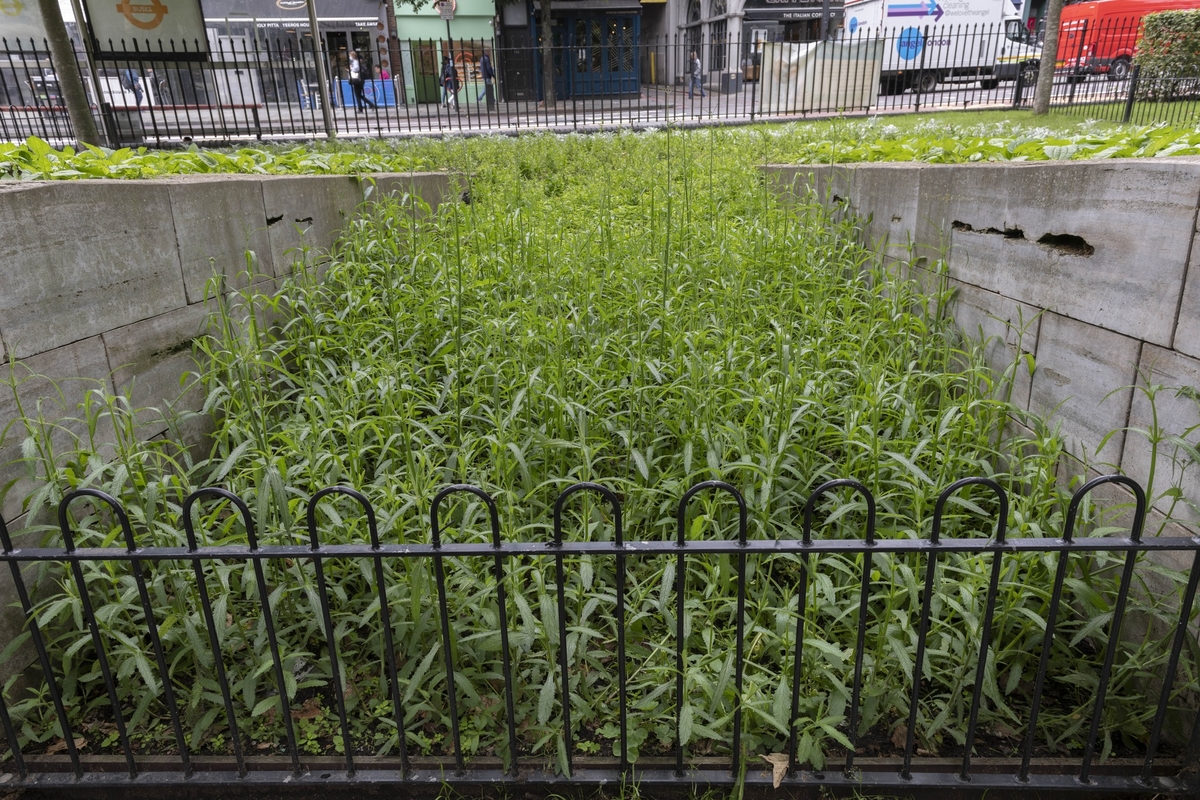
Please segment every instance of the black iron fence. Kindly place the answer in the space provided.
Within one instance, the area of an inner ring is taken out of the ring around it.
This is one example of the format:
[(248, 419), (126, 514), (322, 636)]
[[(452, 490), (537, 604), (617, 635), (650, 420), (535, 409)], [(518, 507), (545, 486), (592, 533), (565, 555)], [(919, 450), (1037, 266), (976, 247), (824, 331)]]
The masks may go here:
[[(1042, 56), (1040, 42), (1020, 24), (879, 26), (851, 20), (833, 41), (801, 43), (754, 41), (731, 37), (661, 40), (612, 37), (577, 41), (559, 36), (550, 48), (508, 46), (501, 40), (405, 40), (398, 43), (399, 63), (363, 61), (363, 81), (352, 81), (345, 53), (313, 52), (311, 40), (223, 41), (199, 60), (200, 43), (135, 42), (122, 45), (136, 59), (91, 61), (80, 51), (77, 63), (102, 134), (109, 144), (173, 146), (190, 143), (311, 138), (329, 135), (375, 136), (527, 130), (574, 130), (795, 119), (823, 115), (899, 113), (945, 109), (1031, 107)], [(1200, 77), (1146, 72), (1136, 62), (1140, 18), (1064, 21), (1050, 103), (1060, 112), (1111, 121), (1192, 123), (1197, 119)], [(74, 137), (52, 59), (44, 43), (0, 39), (0, 140), (19, 141), (33, 135), (61, 145)], [(324, 67), (325, 85), (321, 86), (318, 58)]]
[[(571, 32), (556, 35), (549, 48), (510, 46), (503, 40), (400, 40), (398, 64), (365, 58), (363, 81), (352, 81), (345, 53), (313, 52), (311, 40), (223, 41), (202, 60), (194, 59), (202, 43), (134, 41), (113, 48), (137, 58), (89, 62), (82, 52), (78, 56), (94, 111), (110, 143), (168, 145), (191, 142), (324, 137), (331, 126), (338, 135), (382, 136), (437, 132), (505, 131), (529, 129), (590, 130), (606, 127), (802, 118), (806, 116), (1012, 106), (1031, 90), (1041, 50), (1020, 24), (960, 25), (917, 23), (907, 27), (855, 22), (831, 41), (802, 43), (747, 40), (727, 35), (666, 40)], [(0, 137), (15, 141), (32, 134), (62, 141), (70, 138), (53, 66), (43, 43), (2, 40), (0, 46)], [(317, 59), (324, 63), (325, 85), (321, 87)], [(328, 127), (321, 104), (331, 111)]]
[[(803, 534), (795, 540), (749, 538), (747, 504), (733, 485), (711, 480), (690, 487), (675, 508), (675, 541), (629, 541), (623, 525), (621, 497), (601, 484), (575, 483), (557, 497), (549, 542), (507, 541), (492, 497), (473, 485), (449, 485), (431, 500), (429, 543), (384, 542), (370, 500), (352, 488), (328, 487), (307, 501), (305, 543), (266, 544), (256, 535), (255, 516), (241, 499), (222, 488), (200, 489), (182, 502), (183, 533), (164, 543), (161, 530), (138, 535), (118, 501), (95, 488), (73, 491), (59, 504), (60, 547), (16, 548), (1, 522), (0, 537), (41, 675), (30, 683), (60, 742), (43, 755), (0, 696), (0, 717), (10, 750), (5, 766), (14, 775), (7, 787), (325, 784), (473, 783), (556, 786), (630, 780), (644, 785), (759, 784), (842, 787), (891, 792), (950, 788), (982, 795), (1000, 788), (1195, 797), (1195, 744), (1182, 760), (1160, 758), (1165, 723), (1179, 695), (1175, 677), (1196, 636), (1193, 607), (1200, 574), (1200, 537), (1142, 535), (1147, 503), (1139, 485), (1121, 476), (1094, 478), (1073, 495), (1060, 533), (1048, 538), (1009, 538), (1009, 501), (1001, 486), (988, 478), (960, 479), (938, 495), (928, 538), (890, 538), (876, 529), (875, 499), (857, 480), (834, 480), (821, 485), (796, 512)], [(1165, 666), (1143, 690), (1153, 714), (1143, 732), (1137, 761), (1107, 762), (1100, 758), (1110, 686), (1132, 595), (1144, 590), (1142, 571), (1151, 555), (1171, 552), (1190, 557), (1191, 568), (1177, 587)], [(1047, 567), (1049, 601), (1027, 646), (1037, 661), (1012, 757), (980, 766), (975, 756), (1000, 639), (994, 637), (1002, 575), (1021, 557), (1035, 557)], [(687, 651), (705, 632), (684, 629), (688, 565), (715, 557), (728, 565), (733, 644), (726, 684), (729, 736), (712, 757), (688, 745), (685, 675), (696, 668)], [(1071, 602), (1064, 589), (1102, 555), (1121, 575), (1100, 619), (1089, 621), (1099, 669), (1086, 680), (1091, 707), (1079, 712), (1081, 753), (1074, 759), (1038, 760), (1039, 720), (1056, 690), (1047, 668)], [(747, 568), (771, 558), (790, 560), (794, 639), (780, 659), (780, 674), (794, 690), (779, 735), (786, 758), (774, 776), (746, 753), (743, 738), (760, 734), (761, 716), (744, 714), (747, 670), (749, 640), (762, 638), (746, 609), (762, 586)], [(933, 678), (925, 664), (936, 644), (930, 632), (950, 612), (941, 601), (963, 602), (938, 580), (962, 557), (988, 558), (986, 590), (962, 620), (975, 644), (958, 694), (970, 701), (957, 734), (963, 745), (954, 763), (923, 753), (918, 707)], [(804, 671), (821, 667), (807, 647), (827, 631), (813, 631), (807, 604), (816, 602), (837, 558), (856, 601), (844, 610), (852, 640), (830, 643), (853, 661), (845, 718), (838, 726), (847, 748), (818, 769), (799, 748)], [(908, 558), (913, 566), (912, 609), (919, 618), (907, 650), (907, 696), (894, 711), (903, 724), (892, 759), (860, 758), (863, 697), (877, 668), (865, 643), (869, 628), (892, 624), (876, 596), (886, 589), (878, 571), (887, 558)], [(674, 694), (664, 757), (633, 756), (637, 724), (627, 689), (628, 631), (649, 621), (629, 613), (631, 561), (665, 559), (659, 616), (668, 631), (661, 646), (673, 656), (675, 681), (655, 691)], [(585, 558), (609, 570), (612, 638), (603, 641), (600, 661), (618, 696), (610, 719), (581, 722), (572, 716), (572, 695), (589, 676), (569, 664), (570, 639), (592, 623), (567, 611), (580, 600), (568, 585)], [(336, 718), (331, 741), (341, 743), (338, 760), (303, 754), (299, 741), (306, 718), (293, 653), (285, 651), (284, 587), (270, 583), (281, 567), (311, 569), (306, 612), (320, 621), (305, 656), (325, 661), (320, 690)], [(348, 675), (344, 657), (356, 626), (333, 622), (352, 578), (377, 598), (362, 616), (379, 622), (384, 704), (367, 709)], [(465, 633), (452, 621), (447, 583), (452, 563), (490, 577), (470, 599), (469, 610), (493, 640), (484, 669), (490, 702), (462, 686)], [(416, 676), (399, 672), (404, 635), (393, 581), (413, 564), (433, 573), (433, 586), (413, 587), (412, 601), (436, 614), (438, 639)], [(1136, 499), (1130, 528), (1110, 535), (1083, 535), (1090, 494), (1101, 486), (1124, 488)], [(522, 686), (524, 672), (514, 668), (514, 644), (532, 607), (540, 609), (548, 676), (542, 688)], [(106, 723), (82, 725), (63, 702), (68, 661), (104, 685)], [(55, 611), (33, 601), (25, 581), (32, 567), (48, 568), (79, 609), (65, 631), (47, 623)], [(322, 536), (319, 508), (341, 497), (358, 507), (367, 537), (360, 543), (328, 544)], [(352, 719), (366, 713), (385, 718), (396, 734), (391, 756), (363, 756), (352, 745)], [(186, 732), (199, 710), (183, 698), (206, 679), (208, 712), (201, 724), (224, 730), (222, 755), (199, 755)], [(254, 628), (263, 640), (254, 674), (268, 676), (273, 689), (247, 694), (228, 666), (248, 645), (233, 633)], [(537, 693), (547, 741), (559, 740), (558, 761), (530, 751), (528, 722), (514, 713), (514, 693)], [(445, 541), (449, 507), (465, 502), (481, 514), (490, 536), (470, 544)], [(588, 501), (613, 532), (605, 541), (571, 541), (564, 531), (564, 515)], [(708, 516), (720, 505), (737, 531), (735, 540), (696, 539), (689, 532), (701, 501)], [(461, 726), (492, 706), (496, 751), (473, 758)], [(181, 644), (164, 644), (184, 622), (155, 608), (178, 601), (181, 592), (198, 605), (203, 623)], [(531, 559), (552, 560), (540, 607), (529, 580), (513, 580), (515, 565)], [(431, 710), (448, 726), (440, 759), (419, 758), (411, 743), (432, 733)], [(271, 714), (284, 731), (264, 756), (252, 748), (250, 724)], [(982, 519), (984, 536), (946, 537), (948, 506)], [(433, 683), (438, 669), (444, 673), (436, 709), (405, 704), (414, 679)], [(580, 739), (601, 724), (610, 727), (611, 757), (583, 757)], [(844, 515), (849, 508), (857, 515), (852, 537), (823, 537), (818, 514)], [(104, 531), (102, 547), (78, 547), (79, 512)], [(163, 708), (155, 745), (146, 745), (144, 712), (151, 697)], [(207, 675), (173, 674), (181, 649), (193, 651)], [(170, 567), (191, 589), (167, 592), (153, 576)], [(117, 647), (140, 656), (141, 667), (114, 668), (109, 656)], [(203, 545), (215, 532), (197, 529), (195, 519), (242, 534)], [(252, 620), (237, 618), (237, 583), (248, 588)], [(142, 634), (116, 633), (115, 614)]]
[(1200, 120), (1200, 76), (1184, 75), (1166, 75), (1143, 71), (1141, 65), (1135, 64), (1121, 77), (1094, 77), (1089, 74), (1072, 75), (1067, 80), (1056, 83), (1051, 103), (1056, 112), (1104, 121), (1141, 124), (1163, 123), (1193, 125)]
[(1056, 78), (1050, 102), (1057, 112), (1106, 121), (1141, 124), (1164, 123), (1195, 124), (1200, 110), (1200, 77), (1142, 62), (1144, 17), (1107, 13), (1105, 7), (1085, 7), (1081, 5), (1065, 9), (1056, 60)]
[(59, 86), (58, 69), (44, 43), (40, 49), (34, 49), (34, 41), (13, 42), (0, 38), (0, 140), (19, 141), (30, 136), (37, 136), (52, 142), (65, 142), (73, 139), (73, 131)]

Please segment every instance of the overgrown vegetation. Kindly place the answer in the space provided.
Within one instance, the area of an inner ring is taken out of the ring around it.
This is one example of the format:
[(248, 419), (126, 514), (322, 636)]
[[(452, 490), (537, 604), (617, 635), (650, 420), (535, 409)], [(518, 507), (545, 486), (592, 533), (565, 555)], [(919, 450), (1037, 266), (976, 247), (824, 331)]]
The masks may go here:
[[(939, 163), (1141, 157), (1200, 154), (1200, 132), (1193, 127), (1170, 126), (1122, 127), (1060, 120), (1024, 122), (1030, 115), (1015, 112), (886, 117), (758, 126), (722, 131), (720, 138), (726, 147), (748, 149), (773, 161), (815, 163), (877, 161), (920, 161)], [(40, 139), (32, 138), (21, 144), (0, 143), (0, 179), (45, 180), (92, 178), (132, 179), (184, 174), (231, 173), (256, 174), (342, 174), (439, 169), (452, 166), (445, 155), (455, 149), (436, 139), (374, 140), (349, 143), (316, 142), (299, 147), (245, 148), (235, 150), (201, 149), (195, 146), (185, 151), (164, 151), (145, 148), (113, 150), (92, 147), (76, 153), (70, 146), (58, 151)], [(521, 138), (536, 141), (547, 135), (529, 134)]]
[[(927, 537), (936, 493), (961, 476), (990, 475), (1012, 496), (1009, 536), (1057, 536), (1067, 499), (1054, 478), (1061, 442), (1034, 419), (1031, 437), (997, 441), (1016, 409), (1003, 401), (1005, 388), (941, 313), (947, 292), (925, 294), (857, 244), (853, 222), (833, 219), (814, 202), (782, 207), (754, 168), (791, 147), (788, 129), (427, 143), (417, 155), (471, 177), (469, 201), (431, 210), (412, 198), (382, 202), (348, 229), (322, 283), (297, 274), (274, 295), (213, 295), (214, 337), (203, 346), (205, 409), (217, 418), (212, 456), (196, 462), (167, 441), (139, 442), (128, 403), (93, 394), (82, 425), (48, 427), (26, 408), (26, 466), (44, 486), (27, 500), (36, 517), (71, 489), (95, 486), (123, 500), (142, 543), (179, 545), (181, 500), (195, 486), (219, 483), (248, 500), (265, 543), (305, 543), (306, 499), (331, 483), (357, 486), (373, 501), (386, 542), (428, 542), (430, 499), (449, 482), (474, 482), (496, 498), (506, 541), (548, 541), (553, 499), (575, 480), (598, 480), (621, 495), (629, 540), (673, 537), (676, 502), (692, 483), (713, 477), (732, 482), (748, 499), (751, 538), (798, 538), (807, 495), (827, 478), (856, 477), (878, 498), (880, 537)], [(304, 750), (392, 753), (397, 749), (372, 566), (333, 558), (325, 563), (354, 730), (345, 743), (330, 711), (330, 673), (311, 562), (268, 561), (266, 567), (287, 675), (288, 709), (279, 709), (254, 573), (238, 561), (213, 563), (206, 577), (245, 744), (260, 753), (282, 750), (282, 712), (295, 716)], [(845, 742), (862, 558), (826, 556), (812, 562), (799, 721), (801, 759), (818, 767)], [(917, 734), (922, 750), (947, 754), (962, 744), (991, 557), (944, 556), (940, 564)], [(749, 562), (743, 744), (752, 754), (782, 751), (788, 731), (799, 559), (774, 555)], [(735, 572), (728, 557), (694, 556), (686, 571), (686, 746), (693, 755), (729, 752)], [(1089, 719), (1121, 562), (1080, 558), (1070, 574), (1051, 661), (1052, 702), (1039, 720), (1038, 742), (1053, 751), (1079, 749)], [(627, 585), (631, 756), (664, 754), (674, 739), (674, 560), (631, 557)], [(533, 556), (507, 562), (520, 753), (562, 764), (553, 561)], [(1022, 731), (1049, 601), (1054, 555), (1005, 557), (981, 718), (990, 743), (1011, 749)], [(614, 559), (568, 559), (567, 649), (578, 754), (610, 754), (616, 734)], [(506, 754), (495, 583), (486, 559), (450, 559), (447, 574), (465, 754)], [(449, 723), (431, 564), (407, 558), (385, 564), (407, 738), (413, 752), (449, 755)], [(887, 739), (907, 710), (923, 561), (880, 553), (873, 556), (860, 733)], [(230, 744), (190, 563), (145, 567), (191, 749), (226, 752)], [(173, 745), (128, 563), (86, 564), (87, 581), (139, 749), (169, 751)], [(114, 746), (111, 711), (82, 622), (78, 589), (68, 576), (48, 573), (38, 608), (71, 715), (92, 751)], [(1144, 692), (1167, 656), (1150, 625), (1120, 648), (1106, 707), (1103, 748), (1140, 746), (1153, 709)], [(43, 687), (6, 689), (25, 741), (53, 746), (59, 734)], [(942, 536), (989, 536), (997, 506), (988, 493), (968, 490), (947, 519)], [(861, 537), (864, 507), (853, 496), (834, 494), (819, 508), (820, 537)], [(692, 539), (733, 537), (732, 504), (708, 496), (696, 503), (686, 532)], [(1136, 614), (1170, 629), (1179, 576), (1141, 563), (1171, 589), (1135, 592)], [(365, 541), (365, 524), (353, 506), (328, 502), (318, 514), (324, 542)], [(479, 502), (456, 501), (442, 522), (448, 541), (488, 541), (486, 518)], [(606, 507), (581, 499), (565, 518), (569, 539), (605, 540), (613, 535)], [(196, 519), (205, 544), (245, 544), (238, 516), (212, 503)], [(81, 547), (114, 544), (113, 520), (81, 504), (73, 519)], [(1175, 695), (1182, 705), (1197, 690), (1193, 650)]]

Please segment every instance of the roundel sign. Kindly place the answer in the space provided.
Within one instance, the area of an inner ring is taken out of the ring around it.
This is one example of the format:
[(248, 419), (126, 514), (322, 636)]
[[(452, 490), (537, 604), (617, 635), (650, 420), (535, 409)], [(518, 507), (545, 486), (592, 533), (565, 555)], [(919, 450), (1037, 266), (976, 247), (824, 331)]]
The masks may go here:
[(924, 46), (923, 36), (920, 30), (915, 27), (908, 27), (901, 32), (897, 40), (896, 46), (899, 57), (904, 60), (911, 60), (919, 56)]
[(855, 34), (859, 26), (859, 22), (856, 17), (852, 17), (849, 21), (848, 26), (849, 34)]
[(153, 30), (159, 27), (169, 9), (159, 0), (140, 0), (136, 3), (131, 0), (123, 0), (116, 5), (116, 9), (132, 25), (143, 30)]
[(203, 60), (207, 58), (208, 38), (199, 0), (85, 0), (87, 11), (87, 26), (96, 52), (136, 58), (147, 49), (154, 51), (156, 60)]

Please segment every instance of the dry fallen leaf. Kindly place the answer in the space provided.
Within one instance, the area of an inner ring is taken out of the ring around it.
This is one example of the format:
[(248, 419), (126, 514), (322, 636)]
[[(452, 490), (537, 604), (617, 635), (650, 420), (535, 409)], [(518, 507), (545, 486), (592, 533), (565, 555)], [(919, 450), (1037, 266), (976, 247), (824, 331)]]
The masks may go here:
[[(51, 755), (66, 751), (67, 745), (65, 739), (59, 739), (46, 748), (45, 755)], [(87, 742), (86, 737), (79, 737), (74, 740), (74, 744), (77, 749), (84, 747)]]
[(789, 758), (787, 754), (779, 753), (762, 755), (763, 760), (772, 765), (772, 771), (773, 787), (778, 789), (787, 773), (789, 766)]
[(907, 746), (908, 727), (904, 724), (900, 724), (894, 731), (891, 737), (891, 742), (898, 750), (905, 750)]
[(317, 698), (311, 698), (306, 700), (300, 710), (293, 710), (291, 713), (293, 719), (301, 720), (306, 719), (312, 719), (322, 716), (322, 711)]

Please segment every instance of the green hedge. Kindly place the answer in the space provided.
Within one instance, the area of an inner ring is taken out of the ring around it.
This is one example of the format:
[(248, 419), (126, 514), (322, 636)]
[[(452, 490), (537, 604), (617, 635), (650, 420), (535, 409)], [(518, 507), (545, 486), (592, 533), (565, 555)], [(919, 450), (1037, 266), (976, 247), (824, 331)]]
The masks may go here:
[(1147, 15), (1143, 21), (1143, 34), (1138, 46), (1137, 61), (1141, 66), (1142, 75), (1149, 77), (1168, 76), (1175, 78), (1200, 76), (1200, 9), (1189, 10), (1163, 11)]

